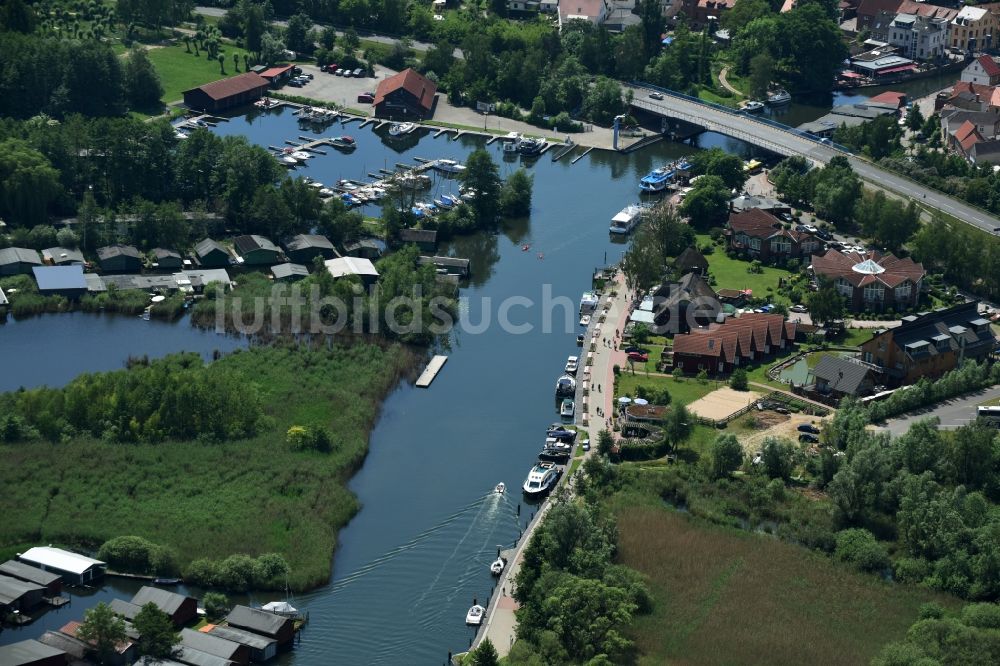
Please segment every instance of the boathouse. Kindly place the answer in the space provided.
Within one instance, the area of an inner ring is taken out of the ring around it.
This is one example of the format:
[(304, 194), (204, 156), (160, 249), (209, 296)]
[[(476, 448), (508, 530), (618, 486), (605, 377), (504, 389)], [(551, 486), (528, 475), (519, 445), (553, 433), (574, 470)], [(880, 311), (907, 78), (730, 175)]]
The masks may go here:
[(211, 284), (217, 284), (225, 289), (231, 286), (232, 282), (228, 272), (222, 268), (208, 269), (187, 270), (183, 271), (177, 276), (179, 288), (183, 291), (192, 291), (196, 293), (203, 293), (206, 287)]
[(60, 575), (64, 583), (79, 585), (87, 584), (103, 578), (106, 568), (106, 563), (86, 556), (59, 548), (50, 547), (34, 547), (23, 553), (17, 555), (17, 559), (22, 562)]
[(342, 257), (324, 261), (327, 270), (333, 278), (338, 279), (347, 276), (358, 276), (366, 286), (370, 286), (378, 280), (379, 274), (370, 260), (365, 258), (351, 257)]
[(238, 256), (238, 261), (244, 265), (271, 265), (281, 262), (281, 250), (269, 239), (259, 235), (243, 235), (236, 237), (233, 241), (234, 248)]
[(291, 642), (294, 637), (294, 620), (274, 613), (241, 605), (236, 605), (226, 618), (230, 626), (252, 632), (266, 637), (275, 640), (279, 646)]
[(344, 244), (343, 248), (345, 256), (366, 258), (366, 259), (377, 260), (383, 255), (387, 248), (385, 242), (380, 239), (374, 238), (362, 238), (355, 241)]
[(132, 622), (141, 610), (141, 606), (135, 604), (118, 598), (113, 598), (109, 604), (112, 611), (127, 621)]
[(23, 612), (31, 609), (41, 604), (44, 600), (46, 589), (42, 586), (0, 574), (0, 609)]
[(42, 250), (42, 259), (45, 264), (56, 266), (79, 264), (83, 265), (85, 261), (83, 254), (79, 250), (75, 249), (60, 247), (54, 247)]
[(103, 272), (139, 272), (143, 266), (143, 256), (135, 247), (126, 245), (114, 245), (98, 248), (97, 252), (99, 265)]
[(57, 295), (72, 299), (84, 295), (89, 288), (81, 265), (69, 265), (67, 266), (40, 266), (33, 269), (35, 279), (40, 293), (44, 295)]
[(32, 639), (6, 645), (0, 646), (0, 663), (4, 666), (66, 666), (67, 660), (66, 653), (62, 650), (55, 648)]
[[(115, 645), (115, 653), (110, 659), (108, 663), (116, 666), (121, 665), (125, 666), (133, 664), (137, 657), (138, 650), (134, 642), (130, 639), (127, 639)], [(79, 638), (77, 633), (81, 625), (79, 621), (71, 621), (59, 629), (60, 632), (73, 638)], [(85, 641), (93, 649), (94, 643)]]
[(411, 120), (429, 119), (433, 114), (436, 101), (437, 85), (411, 68), (407, 68), (393, 76), (386, 78), (378, 84), (373, 104), (376, 117)]
[(197, 617), (197, 600), (192, 597), (186, 596), (151, 586), (143, 586), (133, 597), (131, 602), (140, 607), (152, 602), (162, 611), (168, 615), (177, 626), (183, 626)]
[(268, 80), (253, 72), (250, 72), (209, 83), (183, 92), (184, 102), (188, 108), (202, 110), (208, 112), (216, 112), (233, 107), (251, 103), (264, 95), (270, 85)]
[(0, 249), (0, 275), (31, 274), (33, 267), (43, 265), (38, 253), (31, 249), (15, 247)]
[(209, 635), (234, 642), (244, 646), (248, 649), (251, 661), (257, 663), (268, 661), (277, 654), (278, 643), (275, 639), (237, 628), (233, 626), (210, 626), (206, 628)]
[(80, 640), (57, 631), (47, 631), (37, 640), (47, 646), (64, 652), (66, 657), (70, 664), (81, 663), (86, 663), (85, 658), (87, 653), (90, 648), (87, 644)]
[(308, 269), (305, 265), (293, 263), (282, 263), (272, 267), (271, 272), (275, 281), (293, 282), (303, 279), (309, 275)]
[(206, 238), (196, 244), (194, 249), (195, 253), (195, 257), (199, 265), (205, 268), (224, 268), (229, 266), (231, 262), (231, 256), (224, 246), (212, 239)]
[(416, 244), (421, 251), (433, 252), (437, 247), (437, 230), (417, 229), (402, 229), (399, 233), (399, 238), (400, 242), (405, 244), (410, 243)]
[(0, 564), (0, 574), (45, 587), (47, 596), (58, 596), (62, 589), (62, 582), (59, 575), (39, 569), (24, 563), (13, 560), (9, 560)]
[(471, 260), (457, 257), (432, 256), (419, 256), (419, 262), (423, 265), (430, 264), (435, 266), (439, 271), (443, 271), (450, 275), (456, 275), (463, 278), (469, 277), (471, 273)]
[(183, 260), (180, 254), (174, 250), (163, 248), (153, 248), (152, 253), (155, 267), (160, 270), (180, 270), (183, 266)]
[(248, 664), (250, 660), (250, 648), (242, 644), (203, 632), (185, 628), (180, 633), (182, 646), (224, 659), (237, 664)]
[(285, 244), (285, 253), (290, 261), (300, 264), (309, 265), (317, 256), (321, 256), (325, 259), (331, 259), (337, 256), (333, 244), (326, 236), (310, 234), (298, 234)]

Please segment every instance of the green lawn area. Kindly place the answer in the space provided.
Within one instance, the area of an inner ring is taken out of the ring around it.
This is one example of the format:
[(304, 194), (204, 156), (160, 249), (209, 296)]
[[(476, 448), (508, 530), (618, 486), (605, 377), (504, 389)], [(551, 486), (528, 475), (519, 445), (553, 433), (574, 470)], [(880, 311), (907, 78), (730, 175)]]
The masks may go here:
[[(748, 273), (749, 262), (729, 258), (721, 246), (715, 246), (715, 251), (705, 256), (709, 263), (709, 270), (716, 280), (715, 289), (727, 288), (732, 289), (753, 289), (753, 296), (759, 298), (766, 297), (768, 288), (772, 288), (774, 295), (771, 302), (782, 302), (790, 305), (787, 298), (777, 294), (778, 278), (787, 277), (791, 275), (788, 271), (765, 266), (759, 274)], [(697, 235), (697, 245), (700, 247), (712, 241), (708, 235)]]
[(859, 346), (863, 343), (871, 339), (873, 333), (872, 329), (866, 329), (848, 328), (844, 337), (835, 341), (835, 344), (842, 346)]
[(638, 385), (659, 390), (666, 388), (670, 393), (672, 402), (687, 405), (725, 384), (714, 381), (701, 382), (693, 378), (686, 378), (678, 381), (672, 377), (646, 375), (641, 371), (637, 371), (635, 375), (632, 374), (624, 367), (617, 381), (616, 397), (623, 396), (634, 396)]
[[(164, 90), (164, 94), (161, 99), (165, 103), (181, 100), (183, 91), (197, 86), (242, 72), (243, 68), (242, 60), (245, 50), (230, 44), (224, 44), (222, 53), (225, 57), (225, 76), (220, 71), (220, 66), (217, 60), (208, 60), (204, 51), (196, 58), (193, 52), (187, 53), (182, 43), (148, 50), (149, 56), (160, 77)], [(233, 66), (233, 52), (240, 55), (240, 72), (235, 72)]]
[[(651, 489), (632, 488), (607, 500), (619, 528), (618, 562), (644, 573), (655, 602), (652, 614), (638, 616), (626, 632), (637, 643), (639, 664), (867, 664), (887, 642), (902, 639), (909, 625), (916, 620), (920, 605), (931, 600), (953, 608), (959, 606), (956, 599), (917, 587), (888, 583), (875, 576), (857, 573), (832, 559), (802, 547), (754, 533), (709, 525), (668, 508)], [(655, 466), (647, 464), (649, 476), (659, 474)]]

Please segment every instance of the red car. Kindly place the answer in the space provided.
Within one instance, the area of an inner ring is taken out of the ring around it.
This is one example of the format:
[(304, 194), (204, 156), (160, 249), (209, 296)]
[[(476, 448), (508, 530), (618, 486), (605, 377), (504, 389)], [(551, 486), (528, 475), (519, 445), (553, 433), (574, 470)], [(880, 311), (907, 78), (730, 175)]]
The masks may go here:
[(636, 352), (630, 352), (627, 357), (629, 361), (636, 362), (643, 362), (643, 363), (648, 361), (648, 354), (644, 353)]
[(337, 68), (337, 64), (333, 63), (334, 64), (329, 64), (324, 68), (327, 73), (333, 74), (336, 72)]

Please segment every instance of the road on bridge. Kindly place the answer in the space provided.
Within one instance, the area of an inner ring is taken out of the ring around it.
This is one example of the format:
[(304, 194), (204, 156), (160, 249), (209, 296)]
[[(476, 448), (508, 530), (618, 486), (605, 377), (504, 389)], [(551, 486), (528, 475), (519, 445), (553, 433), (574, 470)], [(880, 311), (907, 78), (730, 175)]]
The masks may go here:
[(725, 110), (684, 97), (663, 93), (663, 99), (650, 98), (651, 89), (638, 86), (626, 86), (633, 94), (632, 106), (659, 115), (682, 120), (728, 136), (749, 142), (781, 155), (800, 155), (824, 165), (837, 155), (846, 156), (860, 178), (871, 185), (913, 200), (927, 207), (941, 211), (990, 233), (1000, 228), (1000, 219), (944, 194), (930, 189), (878, 166), (789, 129), (784, 129), (743, 113)]

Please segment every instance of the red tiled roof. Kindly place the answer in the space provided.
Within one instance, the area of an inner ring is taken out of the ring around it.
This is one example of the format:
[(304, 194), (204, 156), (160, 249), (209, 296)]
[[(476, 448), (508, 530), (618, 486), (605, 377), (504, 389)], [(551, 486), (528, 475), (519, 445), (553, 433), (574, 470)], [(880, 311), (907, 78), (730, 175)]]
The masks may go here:
[(923, 2), (917, 2), (913, 0), (903, 0), (896, 13), (918, 15), (928, 18), (941, 18), (950, 21), (956, 17), (960, 10), (956, 8), (943, 7)]
[(902, 0), (862, 0), (858, 6), (857, 13), (859, 16), (866, 15), (874, 17), (883, 11), (890, 13), (896, 13), (902, 4)]
[(413, 96), (424, 110), (428, 111), (432, 109), (435, 95), (437, 91), (437, 85), (411, 68), (409, 68), (380, 82), (377, 88), (374, 103), (375, 107), (384, 101), (386, 96), (400, 89), (404, 89)]
[[(888, 287), (895, 287), (908, 280), (914, 283), (922, 279), (926, 272), (921, 264), (907, 258), (898, 258), (891, 254), (882, 256), (877, 252), (855, 253), (857, 252), (843, 253), (830, 249), (823, 255), (812, 255), (812, 266), (815, 273), (833, 279), (842, 278), (858, 288), (878, 281)], [(869, 259), (883, 268), (884, 272), (878, 274), (860, 273), (853, 270), (855, 266)]]
[(240, 75), (219, 80), (185, 91), (185, 93), (200, 90), (211, 98), (216, 101), (235, 95), (247, 92), (262, 87), (266, 88), (269, 84), (267, 80), (252, 71)]
[(983, 139), (976, 127), (970, 120), (966, 120), (955, 132), (954, 137), (964, 151), (968, 152), (974, 145)]
[(977, 61), (989, 77), (993, 77), (1000, 76), (1000, 65), (991, 57), (984, 54), (979, 57)]
[(288, 64), (283, 66), (278, 66), (267, 69), (260, 73), (260, 77), (270, 80), (280, 76), (293, 68), (293, 64)]
[(902, 107), (907, 97), (906, 93), (887, 91), (873, 97), (868, 100), (869, 103), (892, 104), (898, 107)]
[(780, 220), (766, 211), (756, 208), (751, 208), (738, 213), (730, 214), (729, 225), (733, 232), (745, 234), (753, 238), (767, 239), (776, 236), (785, 236), (797, 242), (812, 235), (807, 233), (784, 229)]
[(674, 337), (673, 351), (675, 355), (689, 355), (715, 357), (721, 356), (727, 363), (733, 363), (737, 357), (748, 359), (753, 352), (764, 352), (765, 346), (778, 347), (781, 340), (793, 340), (795, 336), (796, 323), (784, 321), (782, 316), (762, 313), (748, 313), (736, 318), (729, 318), (722, 324), (713, 324), (704, 329), (697, 329), (683, 335), (678, 335)]

